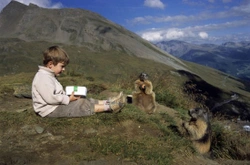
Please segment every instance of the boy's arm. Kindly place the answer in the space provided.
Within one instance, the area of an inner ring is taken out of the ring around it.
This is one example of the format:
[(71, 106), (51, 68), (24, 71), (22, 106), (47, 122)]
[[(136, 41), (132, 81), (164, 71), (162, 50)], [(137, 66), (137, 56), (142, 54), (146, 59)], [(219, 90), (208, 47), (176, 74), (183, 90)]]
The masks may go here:
[(35, 85), (35, 87), (37, 91), (43, 99), (47, 104), (55, 105), (64, 104), (66, 105), (69, 104), (70, 101), (69, 96), (65, 95), (63, 89), (59, 89), (59, 86), (56, 86), (55, 81), (54, 83), (52, 79), (43, 79), (43, 80), (39, 82), (39, 83)]

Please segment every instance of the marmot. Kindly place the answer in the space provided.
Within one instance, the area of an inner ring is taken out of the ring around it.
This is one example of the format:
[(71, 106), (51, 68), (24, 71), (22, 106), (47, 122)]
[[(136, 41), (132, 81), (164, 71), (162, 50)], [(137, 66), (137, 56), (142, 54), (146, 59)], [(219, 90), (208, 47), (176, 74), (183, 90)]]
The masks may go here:
[(135, 105), (142, 110), (150, 114), (155, 112), (156, 108), (155, 94), (153, 91), (153, 86), (151, 81), (149, 79), (148, 81), (148, 76), (146, 73), (142, 73), (138, 76), (140, 77), (134, 82), (135, 87), (135, 91), (132, 94), (132, 101), (134, 105)]
[(191, 118), (189, 122), (184, 122), (183, 125), (193, 143), (195, 148), (196, 148), (199, 153), (204, 154), (210, 151), (211, 141), (211, 137), (212, 133), (211, 130), (211, 126), (209, 118), (209, 114), (208, 111), (200, 108), (197, 108), (189, 110), (189, 114)]

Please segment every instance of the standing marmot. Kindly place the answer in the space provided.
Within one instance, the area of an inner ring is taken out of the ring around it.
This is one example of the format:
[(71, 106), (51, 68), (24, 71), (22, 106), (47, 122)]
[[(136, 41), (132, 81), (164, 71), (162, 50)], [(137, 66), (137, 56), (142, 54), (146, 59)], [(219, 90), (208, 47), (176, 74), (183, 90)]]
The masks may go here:
[(139, 75), (139, 79), (136, 80), (134, 84), (135, 84), (135, 90), (132, 94), (133, 104), (135, 105), (142, 110), (150, 114), (155, 112), (156, 108), (155, 94), (153, 91), (153, 86), (150, 80), (148, 80), (148, 76), (146, 73), (142, 73)]

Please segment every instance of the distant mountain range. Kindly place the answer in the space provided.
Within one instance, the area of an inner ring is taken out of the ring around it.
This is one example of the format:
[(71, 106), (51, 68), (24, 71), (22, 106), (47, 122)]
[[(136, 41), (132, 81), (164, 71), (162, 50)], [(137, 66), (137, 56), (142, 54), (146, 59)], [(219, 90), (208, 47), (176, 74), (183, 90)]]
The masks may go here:
[(250, 80), (250, 42), (237, 42), (239, 43), (231, 42), (227, 42), (220, 45), (210, 44), (203, 44), (199, 45), (191, 44), (186, 42), (175, 40), (165, 41), (156, 43), (155, 45), (168, 53), (177, 57), (184, 60), (194, 62), (199, 64), (217, 69), (226, 73), (233, 76), (246, 80)]

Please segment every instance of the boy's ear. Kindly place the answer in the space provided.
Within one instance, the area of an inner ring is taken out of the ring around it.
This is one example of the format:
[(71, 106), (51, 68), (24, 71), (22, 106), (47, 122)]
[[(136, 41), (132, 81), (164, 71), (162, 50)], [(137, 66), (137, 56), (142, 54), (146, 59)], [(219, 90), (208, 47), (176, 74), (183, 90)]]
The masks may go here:
[(53, 64), (53, 62), (51, 61), (49, 61), (46, 66), (50, 68)]

